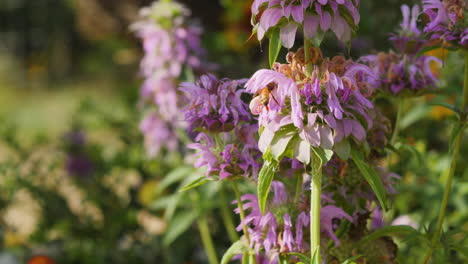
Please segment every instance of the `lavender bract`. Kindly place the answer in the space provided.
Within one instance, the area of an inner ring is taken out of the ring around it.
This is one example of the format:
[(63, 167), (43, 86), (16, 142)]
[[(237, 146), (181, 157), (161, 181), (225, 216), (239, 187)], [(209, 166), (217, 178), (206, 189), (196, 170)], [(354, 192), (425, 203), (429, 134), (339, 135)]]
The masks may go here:
[(468, 4), (463, 0), (423, 0), (423, 11), (429, 21), (424, 28), (424, 32), (430, 35), (430, 40), (438, 40), (444, 43), (449, 43), (467, 48), (468, 42), (468, 22), (465, 18), (465, 14), (468, 9)]
[(189, 83), (182, 83), (179, 89), (185, 93), (188, 102), (184, 112), (189, 132), (198, 134), (195, 139), (196, 143), (187, 146), (198, 151), (195, 167), (207, 167), (207, 176), (219, 176), (219, 179), (224, 179), (230, 176), (256, 177), (260, 166), (258, 161), (259, 153), (254, 135), (259, 126), (254, 123), (246, 103), (240, 98), (246, 90), (239, 87), (244, 84), (246, 80), (233, 80), (225, 79), (219, 80), (212, 74), (202, 75), (197, 84)]
[(307, 142), (309, 147), (320, 147), (331, 150), (335, 144), (350, 136), (357, 142), (363, 141), (366, 136), (366, 131), (372, 127), (372, 121), (368, 112), (373, 108), (373, 104), (365, 95), (371, 95), (370, 85), (364, 81), (372, 78), (373, 74), (370, 68), (339, 56), (329, 59), (323, 59), (320, 50), (316, 48), (310, 49), (313, 66), (313, 73), (309, 77), (305, 71), (304, 50), (300, 49), (297, 53), (290, 52), (287, 57), (288, 64), (275, 63), (274, 70), (258, 70), (246, 84), (247, 90), (254, 95), (269, 85), (275, 87), (271, 92), (269, 100), (262, 104), (260, 96), (255, 97), (250, 104), (251, 111), (255, 114), (259, 114), (259, 125), (264, 127), (259, 144), (260, 149), (265, 152), (270, 144), (274, 134), (281, 128), (292, 124), (295, 128), (301, 139)]
[(410, 7), (406, 5), (402, 5), (401, 8), (403, 19), (400, 25), (400, 29), (397, 34), (393, 34), (390, 38), (394, 46), (399, 53), (406, 54), (409, 56), (413, 56), (417, 54), (427, 45), (428, 45), (428, 41), (424, 37), (421, 30), (418, 28), (417, 21), (420, 14), (420, 8), (418, 5), (414, 5), (410, 10)]
[(358, 10), (359, 0), (295, 0), (291, 1), (283, 0), (255, 0), (251, 9), (254, 17), (260, 15), (259, 22), (255, 24), (258, 40), (262, 40), (269, 30), (275, 27), (279, 27), (281, 41), (284, 47), (291, 48), (294, 44), (295, 36), (298, 29), (302, 27), (306, 38), (312, 38), (317, 34), (326, 32), (331, 29), (339, 39), (346, 42), (350, 40), (352, 32), (359, 23), (360, 17)]
[(438, 58), (431, 56), (416, 56), (412, 57), (390, 51), (389, 53), (380, 52), (376, 55), (370, 55), (359, 58), (362, 62), (370, 66), (378, 77), (376, 82), (374, 82), (374, 87), (383, 91), (394, 95), (413, 96), (435, 89), (438, 79), (432, 71), (431, 64), (438, 66), (442, 64)]

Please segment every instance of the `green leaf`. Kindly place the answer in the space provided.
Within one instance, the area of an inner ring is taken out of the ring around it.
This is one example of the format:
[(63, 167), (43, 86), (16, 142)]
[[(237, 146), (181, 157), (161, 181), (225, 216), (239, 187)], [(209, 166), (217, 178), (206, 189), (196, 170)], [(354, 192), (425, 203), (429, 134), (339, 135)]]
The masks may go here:
[(381, 237), (395, 235), (415, 235), (422, 236), (420, 232), (409, 226), (403, 225), (398, 225), (396, 226), (390, 226), (384, 227), (368, 235), (359, 241), (358, 245), (362, 245), (379, 238)]
[(201, 176), (193, 181), (187, 185), (179, 189), (179, 192), (184, 192), (193, 188), (197, 187), (206, 183), (212, 180), (209, 179), (205, 176)]
[(270, 67), (271, 69), (274, 63), (275, 63), (281, 49), (280, 32), (279, 28), (275, 28), (272, 32), (270, 37), (269, 46), (269, 61)]
[(347, 160), (350, 156), (351, 152), (351, 148), (350, 144), (348, 140), (345, 139), (334, 145), (334, 150), (337, 155), (343, 160)]
[(322, 163), (323, 164), (327, 163), (332, 157), (333, 155), (333, 151), (328, 149), (318, 148), (312, 148), (314, 152), (320, 159)]
[(270, 189), (278, 164), (276, 161), (266, 161), (263, 165), (263, 166), (259, 173), (257, 190), (259, 206), (262, 213), (265, 213), (265, 209), (268, 196)]
[(459, 115), (461, 115), (462, 111), (455, 106), (444, 102), (440, 102), (436, 103), (429, 103), (429, 105), (434, 106), (438, 106), (443, 107), (450, 110)]
[(280, 254), (279, 257), (279, 264), (288, 264), (289, 261), (287, 256)]
[(167, 221), (171, 220), (178, 206), (179, 202), (184, 195), (183, 195), (180, 193), (175, 193), (178, 195), (175, 195), (174, 199), (169, 199), (165, 208), (164, 217)]
[(358, 259), (364, 255), (356, 255), (358, 256), (354, 256), (350, 258), (349, 258), (343, 262), (341, 263), (344, 264), (351, 264), (355, 263), (354, 261)]
[(385, 210), (387, 210), (387, 207), (385, 189), (378, 173), (370, 166), (366, 162), (363, 157), (362, 153), (353, 149), (351, 151), (351, 155), (354, 162), (366, 180), (369, 184), (376, 195), (380, 203), (381, 207)]
[(311, 259), (307, 256), (303, 254), (294, 252), (290, 252), (292, 253), (288, 253), (288, 255), (294, 256), (298, 258), (303, 262), (307, 263), (311, 263)]
[(164, 246), (168, 246), (183, 233), (187, 230), (196, 219), (198, 215), (196, 211), (192, 210), (193, 211), (184, 211), (180, 213), (176, 214), (170, 223), (167, 233), (164, 236), (163, 240), (163, 244)]
[(312, 38), (311, 40), (313, 45), (317, 47), (321, 47), (320, 46), (324, 38), (325, 34), (325, 32), (324, 32), (319, 28), (316, 33)]
[(284, 128), (276, 132), (274, 137), (270, 144), (270, 154), (276, 159), (274, 160), (280, 161), (283, 157), (284, 154), (292, 138), (297, 134), (296, 131), (292, 130), (288, 128)]
[(221, 260), (221, 264), (228, 264), (231, 259), (236, 255), (242, 254), (246, 249), (245, 243), (243, 241), (239, 240), (235, 242), (234, 242), (227, 251), (226, 251)]
[(157, 188), (161, 191), (163, 190), (172, 184), (173, 184), (187, 177), (194, 171), (194, 167), (181, 167), (173, 170), (168, 173), (163, 179), (160, 183)]
[(159, 197), (150, 204), (149, 207), (153, 210), (167, 209), (165, 208), (176, 199), (178, 199), (180, 195), (179, 193), (175, 193), (170, 195), (162, 197)]

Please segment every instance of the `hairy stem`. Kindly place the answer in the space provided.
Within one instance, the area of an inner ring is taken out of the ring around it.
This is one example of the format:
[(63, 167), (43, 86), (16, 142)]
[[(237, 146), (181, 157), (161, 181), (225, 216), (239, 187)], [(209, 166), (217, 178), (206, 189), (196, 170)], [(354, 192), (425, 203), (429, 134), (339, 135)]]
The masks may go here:
[[(443, 225), (452, 185), (453, 177), (456, 169), (456, 165), (462, 140), (463, 131), (459, 131), (456, 137), (453, 146), (452, 150), (450, 146), (448, 150), (452, 152), (452, 157), (449, 171), (446, 179), (443, 197), (442, 203), (441, 204), (435, 233), (433, 235), (430, 246), (423, 259), (423, 264), (427, 264), (431, 258), (434, 249), (439, 240)], [(462, 110), (465, 114), (468, 104), (468, 51), (465, 54), (465, 69), (464, 84)], [(463, 117), (466, 118), (464, 114)], [(455, 129), (457, 129), (455, 125)], [(464, 122), (464, 120), (461, 121)]]
[(298, 204), (302, 190), (303, 180), (303, 175), (301, 174), (297, 176), (296, 188), (295, 193), (294, 204)]
[[(237, 204), (239, 209), (239, 213), (241, 221), (242, 222), (244, 221), (245, 217), (245, 212), (243, 208), (243, 204), (242, 200), (241, 195), (236, 182), (234, 181), (232, 181), (233, 185), (233, 189), (234, 189), (237, 200)], [(248, 231), (246, 226), (244, 225), (242, 225), (245, 238), (246, 238), (248, 244), (250, 245), (250, 239)]]
[(306, 67), (306, 73), (309, 77), (312, 73), (312, 65), (310, 62), (310, 51), (309, 51), (312, 45), (311, 41), (309, 40), (305, 37), (304, 40), (304, 49), (305, 61), (307, 62)]
[(205, 215), (201, 215), (198, 219), (197, 222), (199, 231), (202, 239), (202, 243), (206, 253), (210, 264), (219, 264), (218, 260), (214, 246), (211, 238), (207, 221)]
[[(250, 237), (246, 226), (242, 224), (245, 218), (245, 212), (243, 206), (243, 204), (240, 192), (236, 181), (232, 181), (233, 188), (237, 199), (237, 204), (239, 209), (239, 213), (243, 230), (244, 235), (246, 239), (247, 244), (250, 246)], [(254, 255), (253, 257), (253, 253), (248, 253), (250, 254), (251, 264), (257, 264), (255, 257)]]
[(322, 173), (321, 168), (319, 169), (312, 168), (311, 186), (310, 217), (310, 235), (311, 255), (311, 259), (313, 259), (315, 254), (318, 263), (321, 263), (320, 248), (320, 215), (321, 203), (320, 205), (321, 199), (321, 181)]
[(231, 217), (231, 214), (229, 208), (229, 204), (226, 199), (225, 189), (221, 186), (220, 195), (221, 200), (220, 207), (224, 225), (227, 230), (229, 238), (233, 243), (239, 240), (239, 237), (235, 228), (235, 226)]

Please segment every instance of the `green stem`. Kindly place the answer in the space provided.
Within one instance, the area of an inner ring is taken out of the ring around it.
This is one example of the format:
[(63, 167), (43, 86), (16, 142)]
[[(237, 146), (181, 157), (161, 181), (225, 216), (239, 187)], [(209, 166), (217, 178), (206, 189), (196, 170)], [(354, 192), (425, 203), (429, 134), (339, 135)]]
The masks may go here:
[[(236, 182), (234, 181), (232, 181), (233, 185), (233, 189), (234, 189), (237, 201), (237, 205), (238, 205), (241, 222), (243, 222), (245, 218), (245, 210), (244, 212), (243, 205), (241, 195)], [(250, 245), (250, 239), (248, 231), (246, 226), (244, 225), (242, 225), (245, 238), (246, 238), (248, 245)]]
[[(236, 181), (232, 181), (233, 188), (236, 196), (238, 208), (239, 208), (239, 213), (241, 221), (242, 222), (244, 221), (245, 217), (245, 212), (243, 208), (243, 204), (240, 192)], [(247, 245), (250, 245), (250, 237), (246, 226), (244, 225), (242, 225), (244, 235), (246, 239)], [(257, 262), (254, 255), (251, 252), (249, 253), (250, 257), (250, 263), (253, 264), (257, 264)]]
[(311, 190), (310, 213), (310, 234), (311, 256), (313, 260), (315, 252), (318, 263), (321, 263), (320, 248), (320, 215), (321, 203), (320, 205), (321, 199), (321, 182), (322, 172), (320, 167), (318, 170), (312, 167), (311, 186)]
[(221, 186), (220, 194), (221, 198), (221, 202), (220, 207), (223, 220), (225, 228), (227, 229), (228, 235), (230, 239), (233, 243), (239, 240), (239, 237), (235, 228), (235, 226), (231, 217), (231, 214), (229, 208), (229, 204), (226, 199), (226, 195), (223, 186)]
[[(454, 175), (456, 169), (456, 165), (462, 140), (463, 131), (459, 131), (455, 139), (452, 152), (452, 156), (450, 168), (446, 179), (443, 197), (438, 218), (436, 230), (434, 234), (429, 248), (423, 259), (423, 264), (428, 264), (431, 257), (434, 249), (436, 245), (439, 240), (443, 225), (450, 194)], [(465, 57), (465, 74), (463, 96), (462, 111), (465, 113), (468, 105), (468, 52), (466, 52)], [(463, 114), (464, 119), (465, 118), (465, 114)], [(466, 120), (460, 120), (463, 122)], [(457, 129), (456, 127), (453, 129)]]
[(312, 73), (312, 65), (309, 61), (310, 59), (310, 49), (312, 45), (311, 41), (306, 38), (304, 38), (304, 49), (305, 61), (307, 62), (306, 67), (306, 72), (307, 76), (310, 76)]
[(399, 135), (401, 122), (402, 113), (403, 113), (404, 104), (405, 100), (403, 98), (399, 98), (401, 99), (398, 99), (398, 105), (397, 114), (395, 122), (392, 136), (390, 141), (390, 145), (394, 145), (396, 140), (397, 140)]
[(299, 174), (297, 178), (296, 187), (295, 193), (294, 204), (298, 204), (300, 197), (300, 196), (302, 192), (303, 179), (303, 175), (301, 174)]
[(202, 242), (210, 264), (219, 264), (218, 260), (214, 246), (211, 238), (207, 221), (205, 215), (201, 215), (198, 219), (197, 224), (198, 224), (198, 228), (202, 239)]

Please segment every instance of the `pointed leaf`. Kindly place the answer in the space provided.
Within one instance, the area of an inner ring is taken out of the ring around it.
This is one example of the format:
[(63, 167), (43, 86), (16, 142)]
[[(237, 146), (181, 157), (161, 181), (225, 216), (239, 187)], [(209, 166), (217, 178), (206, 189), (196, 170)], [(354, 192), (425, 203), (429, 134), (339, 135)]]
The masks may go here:
[(358, 256), (354, 256), (350, 258), (349, 258), (343, 262), (341, 263), (344, 264), (351, 264), (355, 263), (354, 261), (358, 259), (364, 255), (356, 255)]
[(168, 228), (168, 230), (163, 239), (163, 244), (164, 246), (168, 246), (177, 238), (188, 229), (198, 216), (197, 212), (194, 210), (190, 211), (184, 211), (180, 213), (175, 215)]
[(264, 213), (268, 196), (270, 189), (278, 164), (276, 161), (266, 161), (263, 165), (263, 166), (259, 173), (258, 178), (258, 183), (257, 190), (259, 206), (262, 213)]
[(277, 28), (275, 28), (272, 32), (270, 37), (269, 46), (269, 61), (270, 67), (271, 69), (278, 56), (281, 49), (280, 32), (281, 31)]
[(396, 226), (390, 226), (384, 227), (378, 230), (373, 232), (365, 237), (359, 241), (359, 245), (362, 245), (373, 240), (377, 239), (381, 237), (395, 235), (415, 235), (422, 236), (420, 232), (413, 228), (409, 226), (403, 225), (398, 225)]
[(350, 156), (351, 152), (351, 147), (349, 141), (345, 139), (346, 140), (343, 140), (334, 145), (334, 150), (337, 155), (343, 160), (347, 160)]
[(169, 172), (163, 179), (157, 187), (159, 191), (163, 190), (172, 184), (173, 184), (189, 176), (194, 171), (194, 167), (190, 167), (186, 166), (188, 167), (183, 167), (177, 168)]
[(222, 264), (228, 264), (231, 259), (236, 255), (242, 254), (246, 249), (245, 243), (243, 241), (239, 240), (238, 240), (230, 246), (230, 247), (225, 253), (222, 258), (221, 263)]
[(369, 184), (376, 195), (382, 208), (387, 211), (386, 196), (385, 189), (383, 185), (382, 181), (378, 173), (370, 166), (366, 162), (363, 157), (362, 153), (356, 150), (352, 149), (351, 151), (351, 155), (354, 162), (366, 180)]
[(197, 187), (206, 183), (212, 180), (209, 179), (205, 176), (201, 176), (193, 181), (187, 185), (179, 189), (179, 192), (184, 192), (193, 188)]
[(311, 261), (310, 257), (300, 253), (292, 252), (293, 253), (288, 253), (288, 255), (294, 256), (298, 258), (299, 258), (300, 261), (307, 263), (311, 263)]

